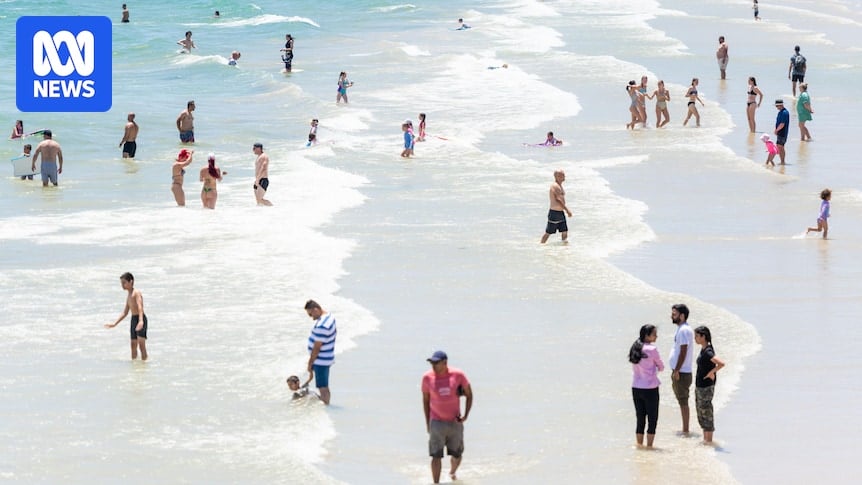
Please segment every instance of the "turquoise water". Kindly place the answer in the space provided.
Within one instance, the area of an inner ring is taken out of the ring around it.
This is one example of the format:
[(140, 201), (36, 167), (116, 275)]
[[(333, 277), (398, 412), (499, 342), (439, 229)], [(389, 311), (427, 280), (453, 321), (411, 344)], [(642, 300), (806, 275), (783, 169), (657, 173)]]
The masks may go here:
[[(590, 483), (667, 483), (680, 478), (710, 483), (751, 482), (764, 456), (757, 449), (764, 435), (781, 435), (797, 408), (771, 404), (775, 419), (744, 421), (766, 400), (758, 391), (792, 386), (772, 364), (795, 339), (777, 324), (820, 308), (807, 297), (816, 293), (831, 310), (819, 310), (825, 327), (858, 309), (859, 176), (854, 167), (854, 127), (847, 123), (859, 102), (846, 88), (860, 73), (858, 2), (822, 2), (816, 15), (802, 1), (762, 6), (763, 23), (753, 24), (748, 2), (604, 2), (434, 2), (428, 3), (353, 2), (336, 7), (318, 2), (151, 2), (130, 5), (132, 23), (123, 25), (115, 2), (0, 2), (0, 47), (14, 53), (14, 21), (20, 14), (109, 15), (114, 21), (114, 100), (111, 112), (91, 114), (16, 113), (13, 69), (0, 71), (4, 128), (23, 118), (26, 131), (51, 127), (67, 158), (58, 190), (7, 177), (0, 181), (0, 300), (5, 301), (0, 323), (2, 410), (0, 477), (17, 482), (294, 482), (400, 483), (429, 481), (418, 386), (425, 353), (444, 347), (473, 380), (477, 402), (461, 478), (482, 483), (564, 482), (575, 475)], [(682, 299), (693, 308), (693, 321), (709, 323), (728, 366), (716, 396), (723, 453), (674, 436), (679, 417), (665, 376), (658, 454), (633, 451), (626, 351), (643, 322), (660, 322), (659, 349), (666, 355), (672, 339), (667, 307)], [(795, 42), (808, 54), (815, 115), (812, 144), (789, 143), (790, 164), (783, 172), (762, 170), (760, 143), (747, 136), (744, 112), (745, 77), (755, 74), (766, 97), (758, 113), (759, 130), (772, 125), (774, 96), (790, 97), (785, 65)], [(302, 371), (309, 322), (301, 307), (311, 297), (336, 314), (340, 329), (331, 408), (288, 401), (283, 378)], [(625, 83), (644, 74), (665, 80), (672, 92), (670, 127), (626, 132)], [(123, 308), (119, 274), (133, 271), (149, 308), (151, 362), (129, 363), (125, 329), (103, 330)], [(554, 168), (565, 168), (572, 211), (570, 246), (536, 244), (544, 226), (547, 186)], [(170, 193), (170, 165), (179, 147), (174, 121), (189, 99), (195, 99), (196, 156), (184, 183), (189, 207), (177, 208)], [(834, 242), (793, 240), (816, 212), (820, 188), (833, 186)], [(199, 210), (197, 172), (210, 151), (227, 172), (215, 212)], [(254, 207), (252, 143), (261, 141), (271, 157), (271, 208)], [(429, 139), (410, 161), (399, 159), (402, 120), (427, 112)], [(684, 88), (692, 76), (701, 77), (703, 128), (682, 129)], [(843, 402), (844, 376), (832, 355), (816, 354), (824, 361), (807, 374), (814, 381), (831, 371), (830, 402)], [(141, 125), (137, 160), (123, 162), (117, 145), (129, 110)], [(713, 54), (719, 29), (731, 43), (730, 79), (719, 84)], [(826, 435), (805, 422), (798, 429), (804, 441), (831, 440), (841, 458), (848, 440), (832, 425)], [(295, 36), (294, 74), (283, 75), (279, 55), (286, 32)], [(354, 82), (348, 107), (334, 104), (337, 74), (344, 69)], [(558, 149), (524, 148), (551, 130), (567, 143)], [(320, 118), (319, 146), (304, 148), (309, 119)], [(175, 41), (192, 29), (197, 51), (178, 55)], [(817, 451), (776, 444), (784, 456), (820, 458)], [(819, 397), (805, 387), (794, 398), (806, 411)], [(20, 142), (5, 142), (0, 157), (17, 156)], [(236, 69), (225, 65), (232, 50), (243, 52)], [(475, 28), (454, 32), (458, 16)], [(843, 458), (830, 462), (838, 474), (847, 464)], [(680, 460), (703, 466), (679, 472)]]

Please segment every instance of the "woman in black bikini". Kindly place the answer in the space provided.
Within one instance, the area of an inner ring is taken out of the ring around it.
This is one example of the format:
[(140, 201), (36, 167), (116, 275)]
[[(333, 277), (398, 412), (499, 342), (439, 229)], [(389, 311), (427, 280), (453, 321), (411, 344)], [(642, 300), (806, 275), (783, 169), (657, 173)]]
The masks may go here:
[(755, 133), (755, 114), (756, 110), (760, 105), (764, 96), (757, 86), (756, 80), (753, 76), (749, 78), (749, 84), (747, 94), (748, 97), (747, 102), (747, 116), (750, 129), (750, 133)]
[(697, 88), (699, 82), (698, 78), (693, 78), (692, 83), (685, 96), (689, 98), (688, 104), (688, 112), (683, 124), (685, 126), (693, 114), (695, 117), (697, 127), (700, 127), (700, 117), (696, 105), (696, 101), (700, 102), (703, 107), (704, 105), (703, 101), (699, 98)]

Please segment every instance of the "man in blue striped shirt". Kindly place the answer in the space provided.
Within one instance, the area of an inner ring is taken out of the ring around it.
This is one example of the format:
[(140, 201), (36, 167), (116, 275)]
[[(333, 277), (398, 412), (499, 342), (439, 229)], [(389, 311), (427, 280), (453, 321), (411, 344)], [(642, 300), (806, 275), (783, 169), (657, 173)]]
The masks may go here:
[(313, 300), (308, 300), (305, 305), (305, 310), (309, 317), (313, 319), (315, 323), (308, 340), (308, 350), (310, 354), (307, 369), (309, 373), (315, 377), (315, 384), (318, 389), (320, 398), (327, 406), (330, 402), (329, 379), (330, 366), (334, 363), (334, 350), (337, 331), (335, 318), (329, 313), (325, 312), (319, 304)]

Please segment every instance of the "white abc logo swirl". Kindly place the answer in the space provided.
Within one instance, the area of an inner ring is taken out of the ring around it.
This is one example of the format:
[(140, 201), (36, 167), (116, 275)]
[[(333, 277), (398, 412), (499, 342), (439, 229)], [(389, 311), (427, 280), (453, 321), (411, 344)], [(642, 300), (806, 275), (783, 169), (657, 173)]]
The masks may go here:
[[(53, 72), (59, 76), (67, 76), (75, 72), (81, 76), (88, 76), (92, 74), (95, 68), (94, 41), (94, 36), (91, 31), (84, 30), (78, 33), (77, 37), (68, 31), (58, 31), (54, 36), (43, 30), (35, 33), (33, 37), (33, 71), (38, 76), (45, 76)], [(59, 47), (65, 43), (70, 56), (64, 64), (61, 60), (59, 54)]]

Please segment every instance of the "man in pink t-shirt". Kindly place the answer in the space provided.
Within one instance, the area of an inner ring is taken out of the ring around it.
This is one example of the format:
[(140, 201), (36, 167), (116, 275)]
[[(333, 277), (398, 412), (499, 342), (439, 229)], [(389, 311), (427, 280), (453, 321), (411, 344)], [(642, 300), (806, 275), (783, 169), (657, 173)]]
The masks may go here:
[[(456, 471), (460, 464), (464, 448), (463, 437), (463, 422), (467, 420), (471, 409), (473, 396), (470, 384), (463, 372), (447, 366), (447, 353), (437, 350), (427, 361), (431, 363), (432, 369), (423, 375), (422, 381), (423, 405), (427, 432), (429, 433), (429, 453), (432, 458), (431, 465), (432, 475), (434, 483), (439, 483), (444, 452), (444, 446), (451, 459), (451, 468), (449, 473), (452, 480), (456, 480)], [(465, 411), (463, 417), (460, 412), (460, 395), (466, 396)]]

